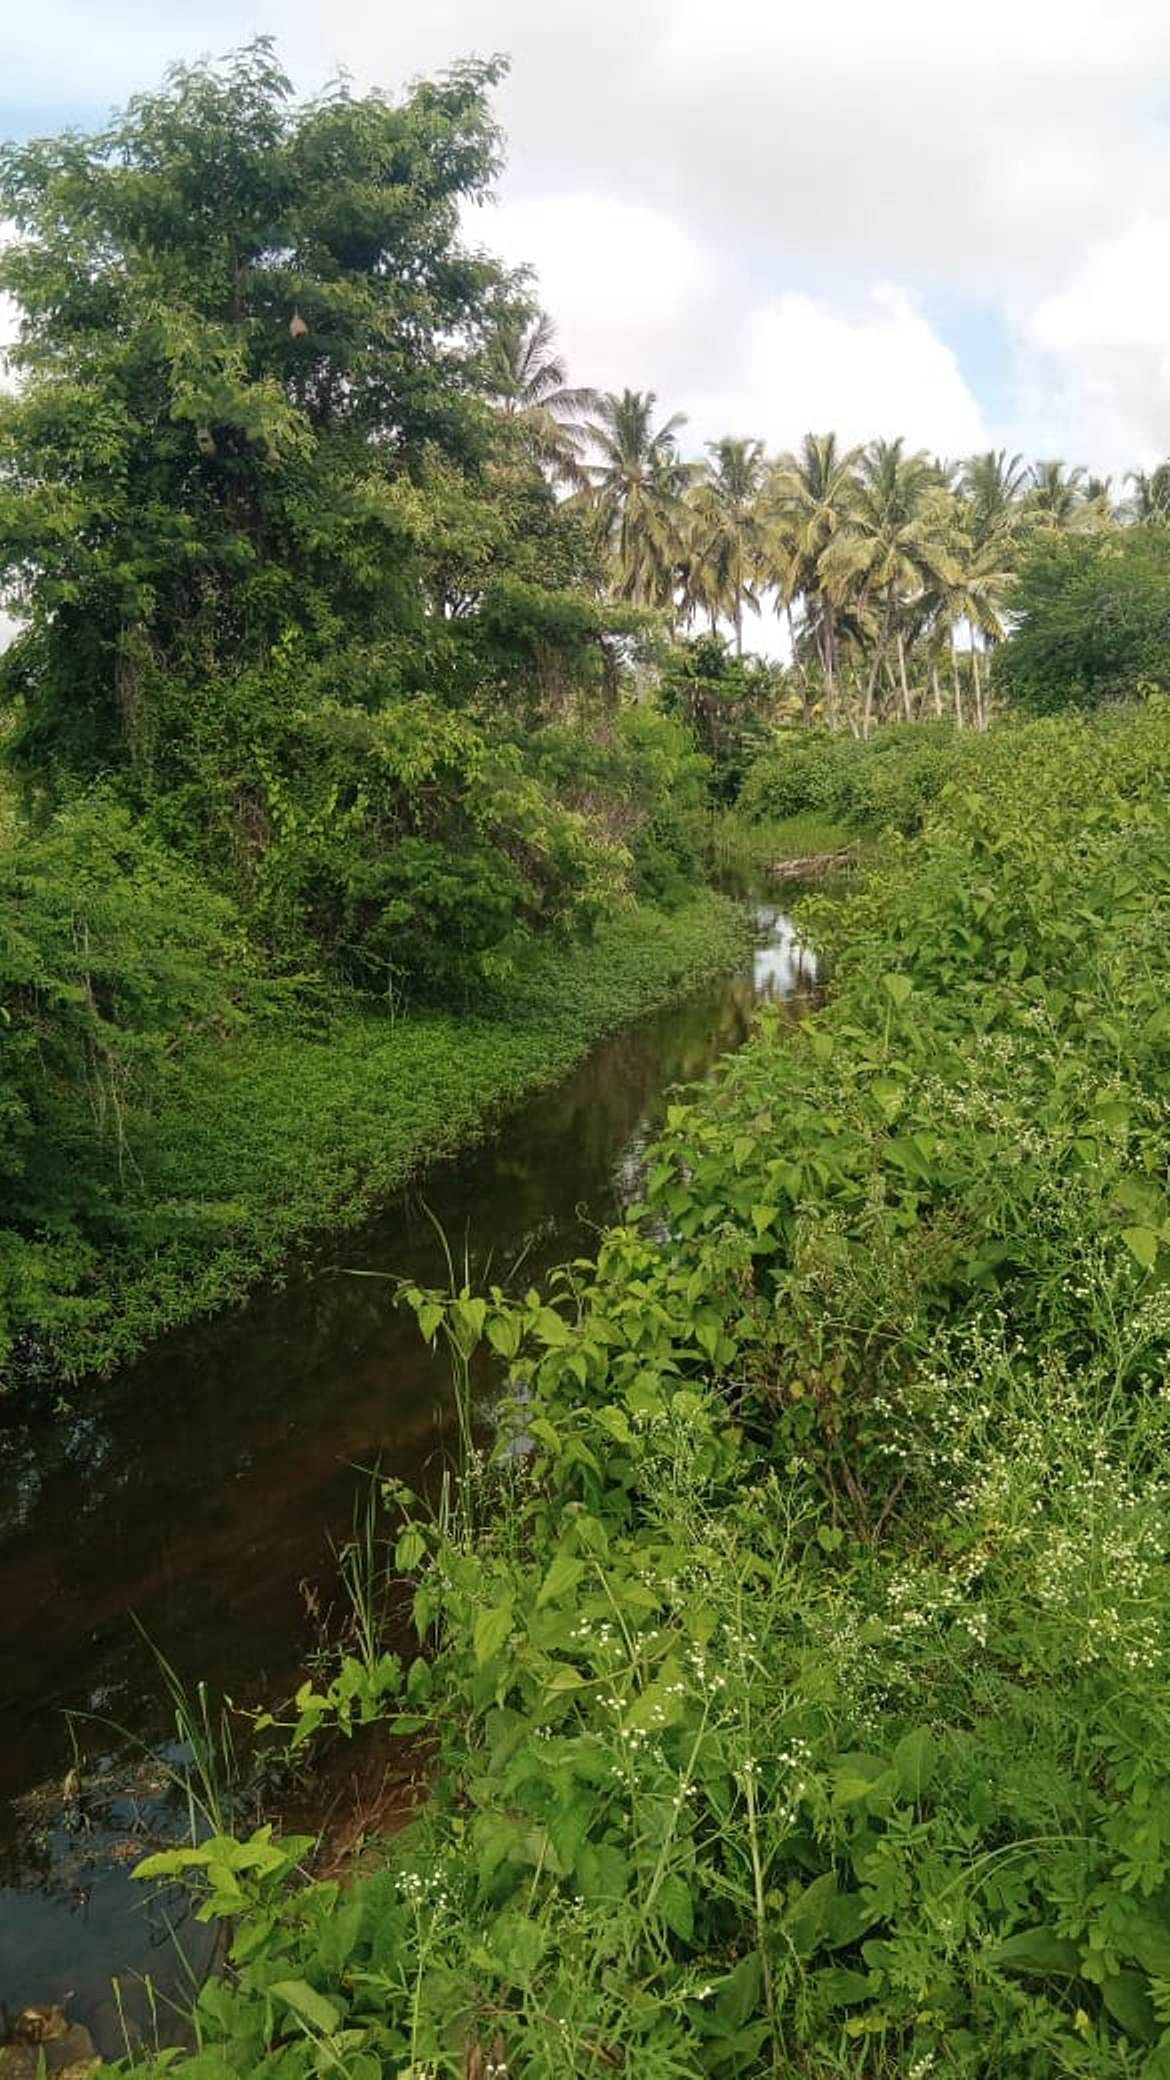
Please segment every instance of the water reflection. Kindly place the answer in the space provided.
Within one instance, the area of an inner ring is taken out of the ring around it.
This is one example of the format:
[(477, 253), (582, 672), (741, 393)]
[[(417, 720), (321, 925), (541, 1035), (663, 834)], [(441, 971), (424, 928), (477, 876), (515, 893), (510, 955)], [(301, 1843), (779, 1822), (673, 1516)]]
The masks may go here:
[[(106, 1389), (89, 1389), (74, 1419), (27, 1414), (0, 1435), (0, 1691), (6, 1707), (0, 1730), (0, 2003), (63, 2000), (114, 2051), (103, 2014), (112, 1971), (158, 1969), (157, 1930), (128, 1874), (129, 1843), (167, 1824), (161, 1805), (147, 1806), (127, 1833), (122, 1806), (96, 1799), (72, 1817), (57, 1788), (73, 1762), (65, 1710), (88, 1710), (160, 1743), (168, 1732), (157, 1672), (131, 1611), (184, 1674), (244, 1701), (286, 1690), (314, 1637), (306, 1608), (331, 1599), (330, 1540), (347, 1534), (362, 1470), (378, 1464), (418, 1486), (441, 1449), (450, 1412), (446, 1372), (393, 1302), (390, 1279), (346, 1275), (356, 1269), (439, 1281), (439, 1250), (423, 1197), (458, 1250), (466, 1243), (474, 1277), (504, 1280), (518, 1262), (526, 1285), (555, 1263), (589, 1248), (598, 1229), (639, 1191), (645, 1147), (660, 1127), (670, 1086), (698, 1078), (745, 1039), (760, 998), (798, 1008), (815, 986), (815, 972), (787, 917), (771, 906), (758, 912), (763, 939), (752, 966), (604, 1043), (563, 1083), (507, 1119), (489, 1143), (437, 1171), (365, 1228), (294, 1268), (281, 1289), (165, 1341)], [(96, 1730), (88, 1736), (90, 1773), (109, 1768)]]

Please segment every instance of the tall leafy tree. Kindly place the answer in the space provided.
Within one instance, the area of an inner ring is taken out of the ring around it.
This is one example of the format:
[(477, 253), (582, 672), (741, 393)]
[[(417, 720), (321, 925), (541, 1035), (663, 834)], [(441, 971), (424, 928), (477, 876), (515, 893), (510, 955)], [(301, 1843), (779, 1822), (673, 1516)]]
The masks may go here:
[(1027, 508), (1038, 527), (1047, 530), (1066, 530), (1084, 523), (1088, 495), (1086, 470), (1080, 466), (1069, 468), (1060, 459), (1036, 461), (1030, 471), (1027, 494)]
[(655, 424), (656, 393), (627, 391), (602, 395), (586, 430), (596, 454), (588, 466), (590, 489), (586, 495), (598, 532), (610, 555), (613, 587), (619, 598), (635, 604), (673, 611), (681, 562), (686, 552), (687, 511), (685, 497), (694, 472), (679, 456), (676, 437), (686, 418), (677, 413)]
[(1125, 481), (1131, 488), (1122, 510), (1123, 517), (1139, 524), (1170, 521), (1170, 461), (1162, 461), (1151, 472), (1139, 471), (1128, 473)]
[(301, 107), (264, 39), (220, 64), (174, 68), (160, 92), (138, 96), (104, 131), (9, 146), (0, 155), (0, 211), (17, 229), (0, 262), (0, 286), (15, 298), (22, 320), (13, 356), (22, 386), (0, 406), (0, 569), (6, 598), (27, 624), (0, 669), (0, 697), (24, 703), (23, 756), (36, 766), (85, 772), (128, 764), (158, 781), (225, 675), (237, 677), (295, 639), (309, 656), (336, 657), (353, 631), (392, 642), (425, 614), (418, 551), (432, 525), (416, 489), (433, 457), (473, 473), (485, 449), (490, 416), (474, 388), (501, 270), (460, 243), (460, 211), (493, 177), (499, 140), (485, 99), (499, 66), (465, 65), (395, 101), (338, 88)]
[(1001, 448), (973, 455), (961, 464), (956, 485), (966, 505), (968, 531), (976, 546), (981, 546), (993, 539), (1002, 540), (1022, 537), (1027, 517), (1025, 498), (1029, 483), (1029, 472), (1022, 456)]

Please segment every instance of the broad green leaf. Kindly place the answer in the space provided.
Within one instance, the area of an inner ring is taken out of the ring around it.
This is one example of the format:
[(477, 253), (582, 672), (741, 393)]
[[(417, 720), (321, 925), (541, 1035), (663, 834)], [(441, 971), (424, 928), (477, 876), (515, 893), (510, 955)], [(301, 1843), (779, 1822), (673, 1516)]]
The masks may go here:
[(509, 1598), (479, 1614), (474, 1626), (473, 1643), (475, 1659), (478, 1666), (483, 1667), (497, 1654), (508, 1638), (512, 1628), (513, 1618), (513, 1601)]
[(425, 1339), (431, 1342), (444, 1317), (444, 1309), (440, 1304), (433, 1302), (426, 1302), (417, 1307), (416, 1316), (420, 1330)]
[(668, 1927), (681, 1941), (690, 1943), (694, 1930), (694, 1905), (690, 1887), (679, 1873), (670, 1872), (663, 1880), (659, 1888), (657, 1904)]
[(495, 1315), (487, 1322), (486, 1331), (488, 1342), (497, 1353), (506, 1359), (513, 1359), (519, 1350), (522, 1338), (522, 1327), (519, 1317), (512, 1311)]
[(395, 1568), (400, 1573), (411, 1573), (426, 1556), (426, 1541), (421, 1531), (414, 1527), (409, 1527), (400, 1535), (395, 1548)]
[(1132, 2039), (1140, 2043), (1151, 2044), (1157, 2041), (1159, 2029), (1146, 1975), (1136, 1971), (1124, 1970), (1104, 1980), (1101, 1985), (1101, 1996), (1106, 2009)]
[(718, 1984), (716, 2009), (721, 2018), (736, 2028), (741, 2028), (756, 2012), (762, 1996), (762, 1968), (758, 1953), (751, 1949)]
[(1038, 1976), (1078, 1976), (1081, 1965), (1080, 1953), (1076, 1944), (1043, 1925), (1017, 1932), (996, 1945), (989, 1953), (989, 1961), (1004, 1970)]
[(267, 1988), (272, 1997), (282, 2001), (315, 2031), (331, 2036), (337, 2029), (341, 2019), (340, 2011), (331, 2001), (303, 1980), (291, 1979), (274, 1982)]
[(1146, 1269), (1152, 1268), (1156, 1261), (1159, 1247), (1159, 1239), (1156, 1231), (1146, 1226), (1133, 1226), (1122, 1230), (1122, 1238), (1130, 1252), (1141, 1266)]
[(906, 1734), (897, 1744), (894, 1750), (893, 1762), (900, 1789), (907, 1797), (916, 1801), (922, 1797), (934, 1773), (937, 1763), (937, 1746), (929, 1730), (925, 1728), (918, 1728)]
[(562, 1550), (555, 1555), (545, 1575), (537, 1595), (536, 1608), (541, 1609), (549, 1603), (570, 1593), (576, 1586), (585, 1571), (585, 1564), (578, 1558)]

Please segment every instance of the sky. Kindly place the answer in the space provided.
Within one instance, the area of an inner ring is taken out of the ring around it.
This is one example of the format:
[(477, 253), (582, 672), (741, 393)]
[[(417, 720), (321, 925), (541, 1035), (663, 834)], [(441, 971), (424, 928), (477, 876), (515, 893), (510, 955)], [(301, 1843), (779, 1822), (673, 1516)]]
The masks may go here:
[(471, 218), (470, 235), (515, 263), (531, 263), (577, 382), (654, 389), (665, 411), (685, 411), (689, 452), (725, 433), (760, 435), (772, 451), (831, 426), (847, 441), (897, 433), (948, 458), (991, 445), (1083, 463), (1117, 478), (1170, 452), (1170, 11), (1165, 0), (983, 0), (978, 10), (927, 0), (413, 0), (48, 0), (6, 21), (0, 70), (0, 132), (12, 136), (96, 121), (176, 59), (218, 53), (259, 33), (273, 33), (297, 85), (310, 91), (343, 66), (357, 84), (393, 88), (469, 54), (508, 53), (512, 70), (496, 101), (510, 147), (496, 202)]

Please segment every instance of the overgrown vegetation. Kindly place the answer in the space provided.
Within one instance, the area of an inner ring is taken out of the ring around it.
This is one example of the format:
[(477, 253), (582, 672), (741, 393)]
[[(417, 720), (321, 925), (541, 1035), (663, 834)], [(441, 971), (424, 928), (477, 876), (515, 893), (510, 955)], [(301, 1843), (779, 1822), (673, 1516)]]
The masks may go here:
[(1012, 594), (1013, 633), (997, 659), (995, 681), (1013, 705), (1031, 713), (1051, 713), (1132, 698), (1137, 689), (1170, 691), (1170, 535), (1164, 522), (1087, 536), (1055, 537), (1030, 557)]
[(458, 1514), (434, 1519), (391, 1491), (398, 1566), (412, 1583), (418, 1658), (384, 1658), (382, 1641), (297, 1699), (302, 1731), (371, 1710), (429, 1730), (438, 1751), (428, 1809), (344, 1890), (290, 1876), (306, 1844), (222, 1841), (155, 1861), (143, 1875), (187, 1865), (235, 1929), (230, 1967), (199, 2000), (200, 2071), (468, 2073), (490, 2062), (516, 2071), (925, 2076), (1164, 2075), (1170, 2058), (1170, 1859), (1163, 1820), (1170, 1618), (1166, 1262), (1170, 710), (1161, 703), (1106, 723), (1048, 722), (992, 740), (830, 927), (837, 961), (831, 1003), (795, 1031), (770, 1024), (698, 1094), (679, 1101), (649, 1168), (645, 1210), (544, 1296), (407, 1291), (423, 1332), (469, 1362), (482, 1345), (502, 1359), (510, 1385), (496, 1449), (467, 1467)]
[[(24, 1168), (12, 1196), (26, 1205), (35, 1189), (46, 1211), (39, 1236), (0, 1235), (0, 1366), (14, 1379), (70, 1378), (124, 1360), (163, 1329), (239, 1299), (256, 1277), (279, 1266), (291, 1248), (359, 1220), (426, 1164), (469, 1143), (520, 1098), (563, 1075), (593, 1042), (745, 958), (750, 942), (747, 921), (719, 896), (695, 894), (672, 914), (638, 909), (603, 927), (588, 944), (537, 949), (502, 997), (473, 1014), (434, 1010), (392, 1023), (381, 1010), (353, 1002), (313, 1023), (257, 1014), (230, 1037), (216, 1027), (193, 1034), (158, 1074), (151, 1034), (139, 1034), (135, 1046), (148, 1052), (149, 1102), (121, 1085), (138, 1070), (139, 1054), (103, 1059), (99, 1029), (92, 1096), (100, 1117), (78, 1111), (71, 1076), (62, 1092), (37, 1073), (35, 1113), (20, 1122)], [(101, 1128), (106, 1076), (128, 1122), (129, 1148)]]
[[(0, 572), (19, 631), (0, 664), (5, 772), (0, 856), (0, 1373), (108, 1360), (187, 1307), (227, 1292), (312, 1225), (353, 1211), (612, 1023), (740, 945), (730, 919), (692, 898), (704, 873), (709, 765), (686, 726), (633, 696), (652, 621), (606, 592), (604, 552), (586, 515), (557, 494), (573, 458), (563, 414), (591, 397), (568, 389), (524, 283), (460, 240), (460, 215), (491, 183), (500, 147), (487, 100), (501, 67), (469, 64), (394, 101), (336, 86), (301, 106), (263, 41), (219, 64), (180, 68), (97, 134), (35, 141), (0, 153), (0, 208), (15, 228), (0, 267), (21, 319), (0, 414)], [(246, 1102), (230, 1148), (218, 1125)], [(679, 911), (653, 928), (638, 903)]]
[[(881, 833), (865, 890), (823, 923), (836, 959), (831, 1002), (796, 1033), (773, 1022), (704, 1091), (677, 1101), (631, 1221), (542, 1293), (406, 1291), (423, 1333), (455, 1362), (467, 1462), (438, 1513), (386, 1490), (417, 1652), (360, 1583), (355, 1649), (298, 1693), (292, 1742), (377, 1721), (432, 1745), (427, 1809), (341, 1888), (304, 1877), (305, 1841), (220, 1836), (151, 1860), (143, 1875), (189, 1872), (231, 1930), (227, 1968), (199, 1996), (193, 2079), (557, 2074), (904, 2076), (1170, 2075), (1168, 1347), (1170, 711), (1164, 701), (1165, 471), (1137, 480), (1126, 508), (1078, 471), (991, 454), (950, 469), (890, 439), (847, 453), (828, 435), (772, 460), (757, 440), (720, 439), (697, 465), (651, 394), (575, 389), (525, 285), (459, 236), (496, 169), (495, 64), (463, 66), (395, 101), (336, 88), (300, 107), (265, 42), (220, 65), (181, 69), (97, 134), (36, 142), (0, 156), (1, 282), (22, 316), (0, 420), (0, 570), (21, 630), (0, 666), (4, 763), (0, 812), (0, 1359), (24, 1375), (110, 1364), (163, 1324), (227, 1298), (313, 1228), (343, 1221), (618, 1023), (731, 957), (740, 930), (728, 905), (694, 892), (704, 868)], [(489, 1361), (506, 1375), (499, 1437), (476, 1457), (467, 1395)], [(789, 621), (789, 665), (744, 659), (745, 617), (771, 599)], [(1108, 711), (986, 729), (1006, 709)]]

